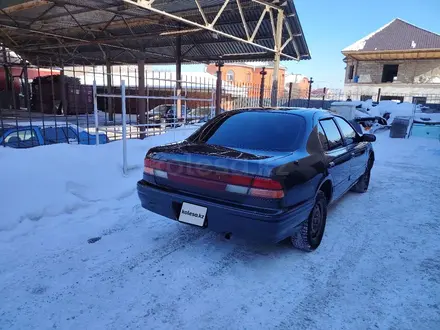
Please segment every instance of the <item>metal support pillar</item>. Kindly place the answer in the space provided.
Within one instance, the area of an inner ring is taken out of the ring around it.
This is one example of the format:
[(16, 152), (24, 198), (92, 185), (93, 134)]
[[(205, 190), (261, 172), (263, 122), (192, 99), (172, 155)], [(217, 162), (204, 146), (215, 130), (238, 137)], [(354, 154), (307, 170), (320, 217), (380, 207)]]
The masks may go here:
[(9, 104), (9, 109), (13, 108), (14, 110), (17, 109), (17, 98), (15, 86), (15, 80), (13, 76), (12, 72), (9, 67), (10, 62), (9, 55), (9, 54), (6, 49), (6, 46), (2, 45), (3, 60), (5, 76), (6, 85), (5, 86), (8, 93), (10, 92), (10, 98), (11, 102)]
[(277, 106), (278, 96), (279, 74), (280, 61), (282, 44), (282, 34), (284, 18), (283, 10), (278, 10), (275, 35), (275, 47), (274, 66), (272, 80), (272, 85), (271, 106), (273, 107)]
[(99, 118), (98, 114), (97, 97), (97, 91), (96, 80), (94, 80), (93, 83), (93, 101), (94, 113), (95, 131), (95, 136), (96, 142), (95, 140), (97, 147), (99, 144)]
[(377, 102), (380, 102), (381, 100), (381, 88), (379, 88), (378, 91), (377, 98)]
[(267, 73), (265, 69), (266, 68), (264, 66), (260, 72), (261, 77), (260, 88), (259, 103), (259, 107), (263, 107), (264, 103), (265, 81), (265, 77)]
[(322, 104), (321, 108), (324, 108), (325, 99), (327, 90), (326, 86), (325, 88), (324, 86), (322, 100)]
[[(14, 87), (12, 82), (11, 81), (11, 76), (8, 64), (6, 47), (3, 44), (2, 46), (3, 66), (4, 67), (5, 77), (5, 89), (8, 94), (10, 92), (11, 97), (14, 98)], [(9, 107), (11, 107), (11, 104), (9, 104)]]
[(216, 65), (218, 68), (217, 72), (216, 91), (216, 102), (215, 115), (219, 115), (221, 113), (221, 109), (222, 89), (222, 74), (221, 69), (224, 65), (224, 63), (222, 62), (217, 62)]
[[(112, 66), (110, 61), (106, 59), (106, 64), (107, 90), (107, 94), (111, 95), (112, 93), (113, 95), (112, 80)], [(108, 104), (108, 117), (109, 121), (114, 121), (114, 112), (113, 99), (111, 98), (107, 98)]]
[[(143, 60), (139, 60), (138, 63), (138, 95), (141, 96), (145, 96), (145, 61)], [(140, 99), (138, 100), (139, 110), (139, 124), (141, 125), (145, 125), (146, 123), (146, 108), (145, 99)], [(145, 126), (141, 126), (140, 129), (140, 139), (144, 139), (146, 136), (145, 132), (146, 128)]]
[(127, 161), (127, 127), (126, 119), (127, 121), (126, 114), (126, 93), (125, 80), (121, 80), (121, 101), (122, 123), (122, 130), (123, 152), (123, 171), (124, 175), (127, 175), (128, 170)]
[(181, 36), (179, 35), (176, 39), (176, 92), (177, 100), (176, 109), (177, 115), (176, 113), (177, 118), (182, 118), (182, 102), (181, 98), (182, 90), (182, 82), (181, 84), (182, 77), (181, 73), (182, 67), (182, 63), (181, 42)]
[(23, 71), (24, 97), (24, 106), (29, 112), (30, 110), (30, 95), (29, 90), (30, 92), (29, 86), (28, 71), (27, 62), (25, 61), (23, 61)]
[(65, 81), (64, 64), (62, 64), (60, 74), (60, 91), (61, 105), (62, 107), (58, 108), (61, 110), (62, 109), (62, 114), (67, 115), (68, 113), (68, 107), (66, 95), (66, 85)]

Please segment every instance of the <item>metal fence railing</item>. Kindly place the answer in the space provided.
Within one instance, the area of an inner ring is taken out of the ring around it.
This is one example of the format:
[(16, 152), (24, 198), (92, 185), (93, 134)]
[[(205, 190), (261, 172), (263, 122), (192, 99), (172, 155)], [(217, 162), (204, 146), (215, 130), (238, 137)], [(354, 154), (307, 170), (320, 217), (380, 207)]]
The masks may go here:
[[(216, 93), (216, 77), (205, 72), (191, 73), (183, 73), (181, 79), (177, 80), (174, 72), (159, 72), (147, 70), (140, 75), (137, 66), (124, 65), (111, 67), (111, 72), (104, 66), (41, 67), (23, 62), (15, 63), (0, 63), (0, 145), (22, 148), (58, 143), (69, 143), (88, 144), (105, 143), (125, 138), (134, 139), (161, 134), (170, 128), (180, 125), (205, 122), (214, 116), (216, 99), (220, 94), (221, 111), (250, 107), (271, 107), (274, 92), (269, 83), (262, 78), (260, 84), (243, 83), (228, 81), (222, 81), (221, 93)], [(317, 89), (292, 84), (285, 86), (278, 86), (276, 105), (282, 107), (305, 107), (329, 109), (332, 103), (336, 101), (394, 100), (420, 104), (417, 109), (422, 112), (440, 111), (440, 94), (421, 95), (413, 93), (401, 94), (386, 94), (379, 88), (373, 93), (346, 94), (343, 90), (327, 89)], [(125, 102), (121, 102), (122, 80), (125, 86)], [(125, 132), (122, 124), (126, 123)]]

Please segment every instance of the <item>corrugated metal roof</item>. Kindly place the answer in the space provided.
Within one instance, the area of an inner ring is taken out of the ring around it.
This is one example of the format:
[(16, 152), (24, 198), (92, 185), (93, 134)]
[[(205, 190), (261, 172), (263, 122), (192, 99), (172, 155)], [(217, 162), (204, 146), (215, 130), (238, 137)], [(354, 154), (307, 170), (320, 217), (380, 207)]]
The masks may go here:
[(393, 51), (403, 51), (407, 50), (411, 51), (433, 49), (440, 49), (440, 35), (423, 29), (399, 19), (395, 19), (378, 30), (356, 42), (352, 45), (344, 49), (342, 53), (357, 52), (370, 52)]
[[(35, 64), (37, 58), (40, 64), (95, 64), (105, 63), (105, 56), (115, 63), (135, 63), (142, 58), (148, 63), (173, 63), (175, 59), (175, 51), (176, 35), (162, 35), (167, 32), (195, 28), (139, 7), (128, 5), (122, 0), (34, 0), (20, 2), (20, 7), (8, 7), (0, 12), (0, 42)], [(250, 44), (230, 39), (205, 30), (182, 35), (182, 48), (185, 62), (203, 62), (220, 60), (233, 61), (270, 60), (274, 57), (273, 53)], [(203, 19), (194, 0), (155, 0), (154, 7), (199, 23), (203, 24)], [(241, 38), (245, 36), (245, 30), (235, 1), (231, 1), (215, 25), (218, 30)], [(301, 59), (310, 59), (308, 47), (293, 2), (289, 0), (285, 9), (286, 19), (295, 37)], [(250, 32), (255, 27), (264, 7), (250, 0), (240, 0)], [(266, 47), (274, 48), (273, 33), (269, 15), (267, 13), (253, 42)], [(212, 22), (225, 0), (199, 0), (208, 20)], [(290, 56), (296, 56), (294, 45), (291, 41), (283, 51)], [(290, 37), (285, 27), (282, 36), (283, 43)]]

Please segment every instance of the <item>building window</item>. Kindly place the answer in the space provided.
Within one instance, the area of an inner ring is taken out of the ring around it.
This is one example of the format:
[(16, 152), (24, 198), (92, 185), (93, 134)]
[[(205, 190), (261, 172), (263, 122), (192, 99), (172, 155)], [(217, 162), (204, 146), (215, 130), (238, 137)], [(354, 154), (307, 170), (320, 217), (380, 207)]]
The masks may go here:
[(234, 81), (234, 72), (233, 70), (229, 70), (228, 72), (227, 70), (226, 80), (229, 81)]
[(247, 73), (246, 76), (246, 82), (249, 83), (251, 82), (251, 73)]
[(396, 78), (397, 78), (399, 65), (385, 65), (383, 66), (382, 83), (390, 83), (394, 82)]
[(372, 95), (361, 95), (361, 101), (365, 101), (369, 100), (373, 98)]
[(404, 100), (404, 96), (392, 96), (382, 95), (380, 99), (382, 101), (393, 101), (402, 103)]
[(348, 74), (348, 79), (351, 80), (354, 78), (354, 65), (350, 65), (349, 67)]
[(427, 101), (427, 97), (413, 97), (413, 102), (411, 103), (415, 104), (419, 104), (426, 105)]

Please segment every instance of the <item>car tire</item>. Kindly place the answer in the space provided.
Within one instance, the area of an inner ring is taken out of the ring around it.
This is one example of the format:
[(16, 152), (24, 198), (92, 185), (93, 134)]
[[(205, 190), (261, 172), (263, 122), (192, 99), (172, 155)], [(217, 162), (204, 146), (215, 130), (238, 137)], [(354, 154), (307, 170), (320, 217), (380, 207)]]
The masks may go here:
[(307, 220), (303, 222), (299, 231), (294, 235), (290, 237), (291, 242), (293, 247), (307, 252), (311, 252), (317, 249), (321, 243), (325, 228), (327, 216), (327, 200), (323, 191), (319, 191), (317, 195), (315, 203), (311, 212)]
[(364, 193), (368, 191), (370, 181), (372, 165), (372, 161), (370, 157), (370, 159), (366, 169), (363, 175), (359, 178), (357, 182), (351, 189), (351, 191), (359, 193)]

